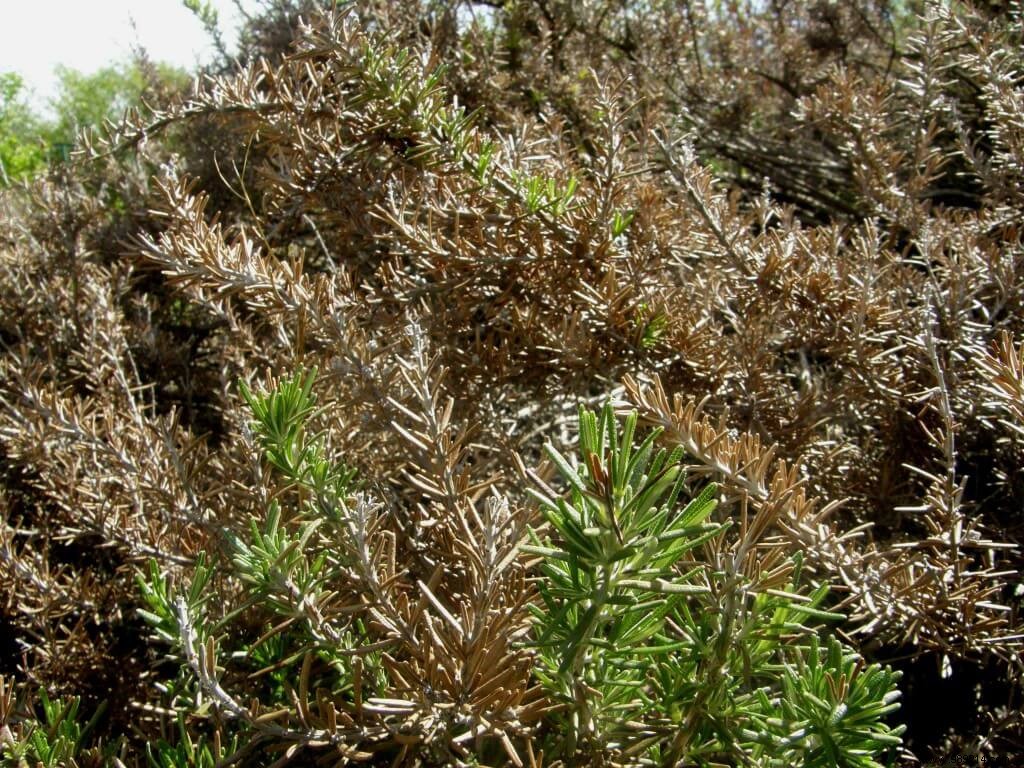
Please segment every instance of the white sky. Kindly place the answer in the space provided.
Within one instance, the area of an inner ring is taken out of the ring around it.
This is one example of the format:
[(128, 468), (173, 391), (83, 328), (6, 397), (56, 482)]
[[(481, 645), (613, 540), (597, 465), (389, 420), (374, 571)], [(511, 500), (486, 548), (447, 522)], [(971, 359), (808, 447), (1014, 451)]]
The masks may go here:
[[(30, 92), (30, 103), (43, 110), (55, 93), (56, 79), (52, 70), (58, 63), (88, 74), (114, 61), (122, 61), (131, 56), (133, 47), (142, 45), (153, 60), (171, 63), (192, 70), (199, 61), (207, 62), (212, 58), (212, 46), (200, 22), (179, 0), (0, 0), (0, 72), (16, 72), (22, 76)], [(235, 41), (238, 13), (232, 0), (210, 0), (220, 14), (220, 23), (230, 52)], [(252, 10), (254, 0), (245, 0), (243, 6)]]

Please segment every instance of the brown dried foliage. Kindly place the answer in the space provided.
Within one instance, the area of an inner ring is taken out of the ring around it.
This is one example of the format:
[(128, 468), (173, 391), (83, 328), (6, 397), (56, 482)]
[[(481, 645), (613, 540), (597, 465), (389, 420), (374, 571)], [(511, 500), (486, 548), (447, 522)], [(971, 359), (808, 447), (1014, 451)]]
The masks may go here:
[[(528, 631), (529, 565), (512, 554), (529, 516), (520, 467), (536, 463), (542, 439), (566, 444), (576, 401), (617, 397), (687, 450), (693, 475), (714, 478), (772, 531), (771, 546), (804, 552), (816, 579), (834, 584), (861, 650), (878, 658), (924, 657), (907, 685), (911, 709), (936, 692), (970, 698), (948, 732), (912, 727), (910, 745), (923, 758), (971, 749), (998, 756), (1021, 755), (1020, 464), (1024, 454), (1022, 175), (1022, 11), (927, 3), (917, 16), (883, 2), (648, 5), (527, 0), (514, 3), (373, 3), (315, 15), (282, 52), (271, 15), (251, 27), (248, 66), (203, 80), (192, 97), (128, 119), (111, 137), (91, 143), (79, 164), (4, 195), (0, 248), (0, 566), (4, 675), (114, 702), (107, 728), (141, 740), (168, 733), (168, 714), (150, 680), (160, 669), (135, 616), (134, 570), (148, 557), (184, 579), (200, 551), (216, 554), (274, 499), (293, 495), (261, 465), (235, 382), (317, 364), (327, 405), (316, 417), (334, 452), (369, 479), (384, 508), (367, 510), (367, 562), (351, 576), (377, 595), (371, 607), (340, 603), (331, 610), (364, 610), (379, 636), (401, 645), (383, 656), (392, 696), (343, 713), (296, 685), (297, 711), (276, 718), (226, 693), (221, 706), (272, 739), (323, 751), (326, 732), (359, 734), (340, 756), (444, 763), (462, 758), (484, 736), (503, 744), (495, 759), (529, 762), (545, 706), (517, 640)], [(452, 119), (455, 103), (480, 110), (473, 124)], [(109, 671), (129, 656), (137, 679)], [(228, 604), (240, 587), (217, 584)]]

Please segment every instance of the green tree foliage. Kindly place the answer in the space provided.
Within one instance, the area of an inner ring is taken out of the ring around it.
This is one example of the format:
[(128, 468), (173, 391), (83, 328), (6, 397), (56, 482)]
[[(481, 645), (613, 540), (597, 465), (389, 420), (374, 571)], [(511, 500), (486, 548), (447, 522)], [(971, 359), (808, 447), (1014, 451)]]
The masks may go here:
[(42, 141), (44, 127), (40, 119), (32, 110), (25, 100), (24, 83), (21, 77), (15, 73), (0, 73), (0, 184), (7, 185), (13, 180), (25, 176), (42, 166), (45, 160), (45, 153)]
[(89, 74), (59, 65), (56, 70), (59, 82), (58, 95), (51, 103), (56, 117), (49, 130), (51, 142), (61, 142), (74, 143), (77, 133), (83, 128), (100, 126), (107, 120), (118, 120), (126, 110), (139, 104), (146, 87), (146, 81), (138, 66), (131, 64), (119, 64), (108, 66)]
[(119, 123), (127, 111), (142, 107), (147, 97), (157, 91), (168, 91), (180, 88), (190, 81), (187, 73), (170, 65), (139, 61), (126, 61), (109, 65), (89, 74), (62, 65), (56, 68), (58, 80), (57, 95), (50, 102), (50, 115), (40, 113), (27, 102), (23, 79), (16, 73), (0, 73), (0, 160), (4, 168), (0, 172), (0, 183), (6, 185), (31, 175), (44, 167), (48, 161), (66, 161), (77, 143), (80, 132), (87, 129), (100, 130), (108, 123)]

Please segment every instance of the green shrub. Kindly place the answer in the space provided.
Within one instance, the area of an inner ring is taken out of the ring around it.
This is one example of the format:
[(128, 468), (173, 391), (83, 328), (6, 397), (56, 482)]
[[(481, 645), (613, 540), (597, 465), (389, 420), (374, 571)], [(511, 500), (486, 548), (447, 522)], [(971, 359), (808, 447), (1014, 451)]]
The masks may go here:
[[(712, 483), (686, 505), (679, 500), (686, 489), (681, 450), (657, 449), (658, 429), (634, 445), (637, 413), (628, 414), (621, 434), (610, 404), (598, 414), (582, 409), (579, 418), (579, 461), (573, 466), (550, 445), (547, 452), (568, 486), (568, 496), (558, 495), (541, 480), (534, 493), (546, 521), (524, 546), (514, 541), (504, 559), (530, 555), (539, 598), (527, 604), (533, 624), (524, 644), (536, 650), (531, 673), (555, 703), (538, 735), (545, 754), (558, 755), (572, 764), (609, 758), (655, 765), (698, 764), (719, 760), (758, 765), (879, 766), (876, 758), (899, 744), (902, 728), (890, 729), (882, 719), (898, 707), (897, 674), (863, 660), (831, 635), (823, 649), (810, 622), (842, 618), (821, 608), (828, 586), (800, 590), (800, 556), (790, 557), (766, 572), (748, 554), (757, 550), (765, 529), (747, 520), (714, 522), (718, 490)], [(419, 611), (408, 621), (389, 606), (374, 563), (372, 538), (380, 504), (353, 488), (353, 472), (325, 456), (325, 436), (308, 434), (315, 372), (294, 375), (263, 395), (243, 388), (266, 459), (297, 492), (297, 506), (285, 513), (276, 499), (247, 539), (234, 539), (232, 577), (245, 585), (241, 604), (228, 613), (208, 606), (210, 571), (200, 562), (188, 589), (172, 587), (153, 562), (148, 580), (141, 580), (148, 620), (182, 661), (182, 717), (211, 709), (252, 743), (329, 747), (341, 754), (366, 749), (375, 725), (397, 740), (389, 718), (417, 707), (394, 669), (410, 652), (421, 652), (433, 622), (463, 630), (455, 595), (443, 604), (431, 587), (419, 582)], [(232, 676), (217, 657), (267, 665), (257, 675), (303, 662), (296, 685), (274, 674), (250, 706), (221, 683)], [(404, 734), (427, 755), (453, 754), (463, 735), (426, 726), (459, 705), (438, 700)], [(250, 609), (259, 613), (268, 627), (255, 643), (227, 652), (231, 621)], [(468, 649), (439, 642), (427, 652), (435, 665), (465, 667)], [(511, 739), (480, 726), (510, 717), (499, 710), (478, 712), (469, 733)], [(169, 760), (170, 747), (162, 747), (160, 765), (185, 765)], [(339, 596), (355, 590), (360, 598), (339, 606)], [(315, 684), (317, 714), (306, 700)], [(389, 742), (380, 731), (374, 749)]]

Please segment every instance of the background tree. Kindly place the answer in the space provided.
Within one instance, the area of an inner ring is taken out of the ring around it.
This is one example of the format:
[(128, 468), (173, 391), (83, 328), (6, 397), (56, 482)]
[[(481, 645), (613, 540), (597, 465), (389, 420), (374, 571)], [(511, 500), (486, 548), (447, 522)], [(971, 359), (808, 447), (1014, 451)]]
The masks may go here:
[(6, 176), (3, 184), (28, 176), (44, 167), (49, 160), (67, 161), (77, 144), (80, 132), (85, 129), (102, 130), (105, 125), (120, 122), (128, 110), (142, 108), (147, 99), (160, 100), (185, 87), (191, 78), (184, 70), (164, 64), (151, 62), (144, 56), (112, 64), (89, 74), (63, 66), (57, 66), (57, 92), (46, 111), (35, 109), (26, 101), (23, 80), (15, 73), (0, 74), (0, 156)]
[(16, 73), (0, 73), (0, 184), (6, 185), (33, 172), (44, 164), (46, 156), (42, 141), (44, 126), (26, 102), (23, 81)]

